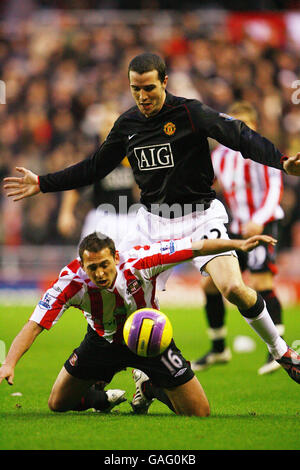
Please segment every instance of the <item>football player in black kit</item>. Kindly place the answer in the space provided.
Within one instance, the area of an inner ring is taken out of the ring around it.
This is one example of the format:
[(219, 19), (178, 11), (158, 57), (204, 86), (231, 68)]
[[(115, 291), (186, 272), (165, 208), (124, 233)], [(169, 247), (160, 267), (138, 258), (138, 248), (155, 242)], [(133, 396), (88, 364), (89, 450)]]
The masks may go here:
[[(300, 153), (292, 157), (285, 156), (268, 140), (238, 120), (214, 110), (197, 100), (174, 96), (166, 91), (168, 78), (164, 61), (156, 54), (144, 53), (133, 58), (128, 67), (129, 85), (136, 104), (117, 119), (105, 141), (90, 158), (56, 173), (39, 176), (24, 168), (16, 168), (23, 176), (6, 178), (4, 187), (15, 201), (42, 192), (64, 191), (88, 185), (110, 173), (127, 154), (135, 179), (140, 188), (142, 208), (138, 210), (135, 240), (145, 244), (159, 240), (188, 236), (192, 238), (228, 238), (225, 226), (228, 220), (224, 206), (215, 197), (215, 193), (211, 188), (214, 176), (207, 138), (211, 137), (227, 147), (240, 151), (244, 157), (281, 170), (296, 176), (300, 176)], [(221, 294), (237, 307), (247, 322), (266, 344), (270, 353), (284, 368), (292, 379), (300, 384), (300, 356), (288, 346), (280, 336), (268, 313), (263, 298), (255, 291), (244, 284), (235, 252), (227, 252), (220, 255), (194, 258), (194, 263), (198, 270), (210, 276)]]

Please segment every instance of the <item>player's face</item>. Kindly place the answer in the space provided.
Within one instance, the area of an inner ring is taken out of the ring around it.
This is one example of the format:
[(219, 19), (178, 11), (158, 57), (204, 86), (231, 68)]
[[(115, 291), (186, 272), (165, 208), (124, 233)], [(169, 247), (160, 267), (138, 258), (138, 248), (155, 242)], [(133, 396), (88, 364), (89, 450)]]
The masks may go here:
[(119, 256), (116, 251), (115, 258), (108, 247), (107, 247), (97, 252), (91, 252), (86, 249), (83, 253), (83, 260), (80, 264), (88, 276), (93, 282), (95, 285), (101, 289), (106, 289), (112, 287), (117, 275), (117, 269), (116, 267), (119, 262)]
[(165, 90), (168, 78), (167, 75), (162, 83), (159, 79), (157, 70), (153, 70), (142, 74), (140, 74), (134, 71), (129, 71), (129, 81), (132, 95), (140, 111), (147, 117), (149, 117), (158, 113), (162, 107), (164, 103), (166, 95)]

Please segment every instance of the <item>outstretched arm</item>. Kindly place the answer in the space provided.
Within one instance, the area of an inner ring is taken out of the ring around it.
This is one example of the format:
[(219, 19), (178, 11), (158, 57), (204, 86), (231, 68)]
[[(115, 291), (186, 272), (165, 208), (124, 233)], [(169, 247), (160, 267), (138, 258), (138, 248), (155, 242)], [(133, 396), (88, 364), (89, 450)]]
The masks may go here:
[(126, 149), (123, 143), (122, 138), (113, 131), (106, 140), (96, 151), (92, 156), (81, 161), (60, 171), (39, 176), (27, 169), (18, 167), (16, 170), (22, 173), (22, 177), (10, 177), (4, 178), (4, 189), (9, 191), (7, 195), (13, 197), (14, 202), (41, 192), (54, 192), (75, 189), (89, 185), (103, 178), (113, 170), (122, 160), (126, 153)]
[(283, 163), (283, 167), (286, 173), (290, 175), (299, 176), (300, 176), (300, 153), (297, 153), (296, 156), (292, 156), (288, 158), (284, 159)]
[(268, 243), (274, 245), (278, 242), (273, 238), (266, 235), (257, 235), (244, 240), (235, 240), (215, 239), (211, 240), (207, 239), (203, 239), (192, 243), (192, 249), (194, 253), (194, 257), (213, 254), (218, 254), (226, 251), (233, 250), (239, 250), (247, 252), (252, 250), (260, 244), (264, 243)]
[(5, 378), (9, 385), (13, 385), (14, 373), (14, 369), (19, 360), (28, 349), (29, 349), (36, 338), (39, 335), (43, 329), (39, 324), (33, 321), (29, 320), (18, 334), (13, 341), (6, 357), (5, 361), (0, 368), (0, 384)]

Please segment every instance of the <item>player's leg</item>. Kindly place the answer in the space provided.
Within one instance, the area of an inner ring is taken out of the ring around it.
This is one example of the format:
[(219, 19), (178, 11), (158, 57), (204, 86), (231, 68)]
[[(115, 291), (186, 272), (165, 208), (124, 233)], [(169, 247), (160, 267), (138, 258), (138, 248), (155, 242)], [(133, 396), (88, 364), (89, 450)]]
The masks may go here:
[(126, 391), (120, 390), (103, 390), (106, 383), (93, 380), (84, 380), (73, 376), (63, 367), (60, 372), (53, 386), (48, 402), (48, 406), (52, 411), (63, 412), (72, 410), (75, 411), (83, 411), (92, 408), (97, 411), (106, 412), (110, 411), (115, 406), (127, 400), (124, 397)]
[(284, 327), (282, 313), (282, 306), (280, 301), (277, 295), (274, 284), (274, 275), (270, 272), (263, 272), (261, 273), (252, 273), (250, 277), (250, 286), (255, 290), (260, 293), (264, 300), (271, 317), (279, 332), (281, 336), (284, 334)]
[(109, 411), (114, 406), (124, 401), (125, 390), (110, 390), (104, 391), (104, 386), (112, 381), (115, 371), (110, 367), (104, 365), (105, 359), (110, 352), (106, 350), (111, 344), (99, 337), (92, 328), (88, 327), (88, 331), (80, 345), (76, 348), (65, 362), (53, 386), (48, 403), (50, 409), (54, 411), (67, 411), (72, 410), (81, 411), (92, 408), (98, 411)]
[(173, 389), (164, 389), (174, 408), (176, 414), (180, 415), (191, 416), (205, 417), (209, 416), (210, 412), (210, 408), (208, 400), (204, 391), (198, 379), (194, 376), (190, 381)]
[[(283, 337), (284, 331), (284, 325), (282, 319), (282, 307), (280, 301), (277, 296), (274, 287), (274, 275), (270, 272), (265, 272), (251, 273), (249, 281), (249, 285), (259, 293), (265, 301), (266, 307), (280, 336)], [(276, 371), (280, 368), (279, 364), (276, 362), (270, 353), (267, 354), (266, 362), (259, 368), (258, 373), (260, 375), (262, 375)]]
[(225, 314), (226, 312), (223, 297), (217, 289), (210, 276), (208, 277), (204, 277), (202, 283), (202, 287), (205, 293), (206, 301), (204, 308), (208, 325), (207, 333), (211, 343), (210, 350), (204, 355), (192, 362), (192, 370), (197, 371), (204, 370), (208, 367), (214, 364), (224, 364), (229, 362), (232, 356), (230, 349), (226, 345), (226, 341), (227, 329), (225, 323)]
[(83, 380), (73, 376), (63, 367), (59, 373), (53, 386), (50, 395), (48, 402), (49, 408), (53, 411), (66, 411), (71, 410), (78, 409), (82, 403), (82, 399), (87, 393), (89, 389), (95, 382), (95, 380)]
[[(280, 336), (282, 337), (284, 333), (284, 325), (282, 319), (282, 309), (280, 301), (277, 296), (274, 286), (274, 276), (277, 272), (276, 259), (276, 251), (274, 247), (261, 245), (248, 254), (248, 266), (250, 273), (249, 285), (258, 292), (259, 292), (266, 304), (267, 309), (277, 329)], [(272, 372), (278, 369), (279, 365), (269, 353), (266, 362), (258, 371), (260, 375)], [(265, 226), (264, 233), (272, 235), (274, 238), (278, 238), (278, 222), (273, 222)]]
[(156, 399), (160, 401), (170, 408), (173, 412), (179, 415), (196, 416), (209, 416), (210, 412), (209, 402), (201, 385), (197, 378), (195, 376), (185, 383), (176, 387), (168, 388), (163, 388), (153, 384), (147, 375), (142, 371), (135, 369), (133, 372), (133, 377), (136, 384), (136, 392), (131, 403), (134, 413), (139, 414), (147, 414), (149, 406), (151, 405), (154, 399)]
[(138, 369), (133, 370), (133, 377), (136, 387), (136, 392), (131, 403), (133, 410), (136, 414), (146, 414), (154, 398), (160, 401), (170, 408), (176, 414), (200, 416), (209, 416), (209, 405), (208, 400), (198, 380), (195, 376), (188, 361), (182, 355), (172, 339), (170, 346), (166, 349), (162, 355), (151, 358), (139, 357), (130, 352), (126, 353), (128, 357), (128, 362)]
[(236, 258), (232, 256), (219, 256), (209, 261), (206, 266), (205, 269), (211, 276), (218, 290), (232, 303), (237, 306), (239, 310), (248, 323), (265, 342), (271, 354), (277, 359), (283, 356), (287, 350), (287, 346), (284, 340), (280, 337), (276, 328), (268, 312), (262, 297), (255, 291), (244, 284), (238, 262)]

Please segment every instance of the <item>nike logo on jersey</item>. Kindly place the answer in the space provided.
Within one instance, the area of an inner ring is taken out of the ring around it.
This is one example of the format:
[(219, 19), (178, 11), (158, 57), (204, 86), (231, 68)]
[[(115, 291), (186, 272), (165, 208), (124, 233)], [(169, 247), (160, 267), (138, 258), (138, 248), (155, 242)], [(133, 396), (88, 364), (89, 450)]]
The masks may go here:
[(128, 140), (130, 140), (135, 136), (138, 134), (131, 134), (133, 135), (128, 135)]
[(170, 143), (163, 144), (159, 144), (150, 146), (134, 148), (134, 152), (137, 159), (138, 163), (139, 170), (143, 171), (174, 167), (174, 160)]

